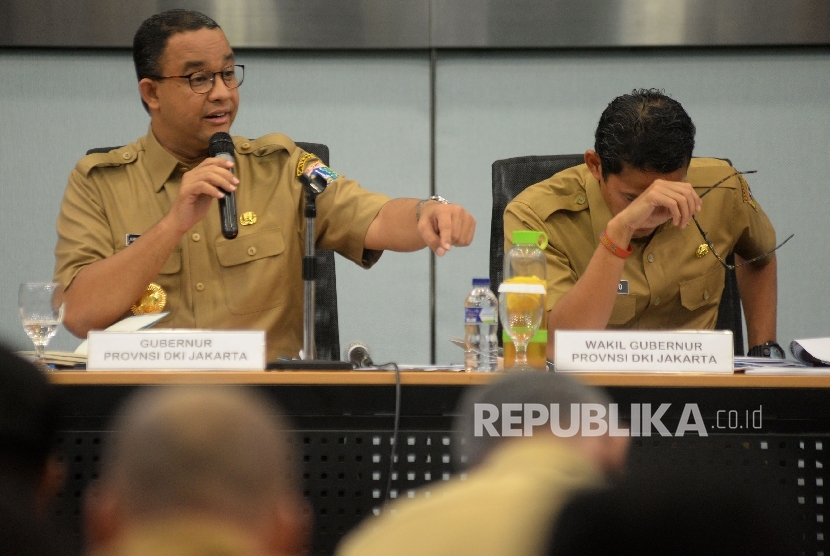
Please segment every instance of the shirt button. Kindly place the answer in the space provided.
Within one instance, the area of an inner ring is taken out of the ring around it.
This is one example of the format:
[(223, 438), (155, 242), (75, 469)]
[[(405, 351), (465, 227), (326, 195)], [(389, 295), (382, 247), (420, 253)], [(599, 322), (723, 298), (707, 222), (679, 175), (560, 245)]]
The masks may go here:
[(189, 171), (191, 169), (187, 166), (183, 165), (179, 167), (179, 171), (182, 173), (185, 173)]
[(710, 294), (709, 290), (705, 290), (703, 296), (704, 300), (708, 300), (710, 298)]
[(586, 202), (586, 198), (585, 197), (580, 195), (580, 196), (577, 197), (575, 201), (577, 205), (582, 205)]
[(245, 149), (246, 150), (250, 148), (250, 143), (248, 142), (243, 142), (240, 146), (241, 149)]
[(652, 254), (648, 254), (647, 258), (648, 262), (653, 263), (655, 259), (654, 255)]
[(197, 291), (203, 291), (205, 287), (203, 283), (200, 282), (196, 284), (195, 287)]
[(661, 298), (659, 297), (657, 297), (654, 302), (654, 305), (660, 305), (661, 301)]
[(122, 154), (122, 158), (127, 161), (129, 161), (132, 157), (132, 153), (126, 152)]
[(193, 233), (191, 237), (194, 242), (196, 242), (200, 241), (201, 237), (199, 233)]
[(252, 256), (256, 254), (257, 250), (256, 248), (252, 246), (253, 247), (249, 247), (247, 251), (248, 255)]

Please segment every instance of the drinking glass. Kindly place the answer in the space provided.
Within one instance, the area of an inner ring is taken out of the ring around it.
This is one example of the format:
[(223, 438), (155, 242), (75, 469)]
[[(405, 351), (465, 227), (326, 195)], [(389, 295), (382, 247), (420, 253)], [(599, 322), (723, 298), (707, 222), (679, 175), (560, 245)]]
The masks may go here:
[(500, 289), (499, 301), (500, 315), (503, 328), (513, 341), (516, 348), (515, 364), (508, 370), (515, 371), (535, 370), (527, 362), (527, 347), (530, 340), (538, 330), (541, 324), (544, 311), (544, 286), (531, 284), (509, 284), (503, 283)]
[(20, 284), (18, 302), (19, 317), (27, 334), (33, 342), (35, 349), (35, 364), (45, 369), (44, 353), (47, 345), (56, 332), (63, 319), (64, 307), (62, 300), (62, 289), (59, 283), (52, 282), (33, 282)]

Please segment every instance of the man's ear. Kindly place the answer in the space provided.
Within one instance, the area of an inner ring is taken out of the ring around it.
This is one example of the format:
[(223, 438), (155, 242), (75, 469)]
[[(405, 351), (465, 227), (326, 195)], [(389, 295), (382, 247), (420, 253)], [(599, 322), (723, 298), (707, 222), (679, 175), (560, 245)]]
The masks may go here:
[(39, 481), (35, 501), (35, 507), (39, 515), (46, 515), (49, 511), (54, 501), (64, 486), (66, 475), (66, 467), (56, 454), (52, 453), (48, 457)]
[(112, 496), (108, 494), (97, 484), (92, 483), (88, 488), (84, 498), (83, 526), (86, 545), (92, 553), (114, 543), (120, 535), (123, 524), (123, 516), (118, 504)]
[(284, 498), (276, 506), (270, 520), (264, 530), (267, 553), (273, 556), (282, 555), (304, 555), (310, 553), (311, 529), (311, 512), (307, 503), (302, 499), (289, 500)]
[(149, 78), (144, 78), (139, 81), (138, 87), (142, 99), (147, 105), (151, 111), (159, 109), (158, 88), (159, 82)]
[(601, 160), (598, 154), (593, 150), (588, 150), (585, 152), (584, 159), (586, 164), (593, 177), (598, 181), (602, 181), (602, 173)]

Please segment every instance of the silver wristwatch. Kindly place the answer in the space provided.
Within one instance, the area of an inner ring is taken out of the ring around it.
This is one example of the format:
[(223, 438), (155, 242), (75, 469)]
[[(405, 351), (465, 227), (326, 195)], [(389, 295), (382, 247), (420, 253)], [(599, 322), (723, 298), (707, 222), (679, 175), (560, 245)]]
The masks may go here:
[(420, 216), (421, 210), (424, 204), (429, 201), (434, 201), (438, 202), (442, 204), (449, 204), (450, 202), (445, 198), (439, 195), (433, 195), (429, 197), (420, 201), (416, 208), (416, 222), (420, 221)]

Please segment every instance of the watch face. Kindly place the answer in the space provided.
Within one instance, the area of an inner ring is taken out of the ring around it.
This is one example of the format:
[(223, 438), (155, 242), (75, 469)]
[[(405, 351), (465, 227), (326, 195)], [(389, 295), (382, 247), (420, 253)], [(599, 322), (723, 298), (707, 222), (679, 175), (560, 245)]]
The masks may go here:
[(768, 342), (764, 344), (758, 345), (750, 349), (747, 355), (754, 357), (764, 357), (780, 359), (786, 359), (786, 355), (782, 347), (775, 342)]
[(764, 347), (764, 355), (768, 357), (780, 359), (785, 359), (786, 356), (782, 348), (777, 344), (773, 344)]

